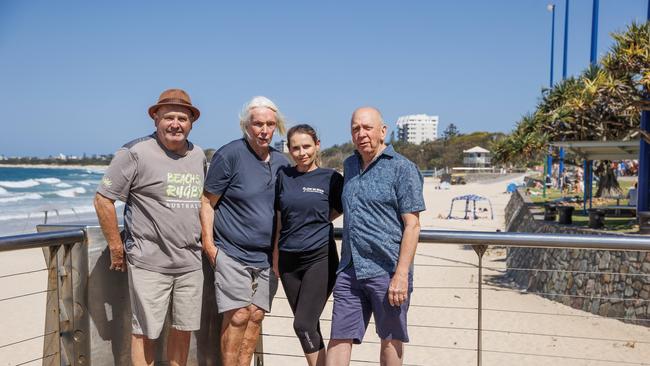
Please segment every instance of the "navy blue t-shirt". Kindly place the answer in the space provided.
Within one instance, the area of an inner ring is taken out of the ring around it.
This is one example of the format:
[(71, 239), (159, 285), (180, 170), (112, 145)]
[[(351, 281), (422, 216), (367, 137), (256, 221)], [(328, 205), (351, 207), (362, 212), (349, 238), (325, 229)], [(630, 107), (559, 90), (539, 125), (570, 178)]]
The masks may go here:
[(271, 263), (272, 237), (274, 229), (274, 199), (276, 175), (280, 168), (290, 166), (287, 158), (280, 152), (271, 148), (269, 162), (261, 161), (244, 138), (225, 144), (213, 156), (205, 181), (204, 189), (210, 193), (222, 196), (215, 207), (214, 233), (216, 246), (230, 257), (244, 264), (259, 268), (269, 268)]
[(327, 245), (333, 238), (333, 227), (329, 219), (331, 208), (342, 213), (341, 195), (343, 183), (343, 177), (337, 172), (330, 169), (320, 168), (304, 173), (299, 172), (293, 167), (281, 169), (278, 174), (276, 185), (276, 210), (281, 211), (281, 221), (282, 225), (279, 242), (279, 249), (283, 251), (294, 252), (315, 250)]

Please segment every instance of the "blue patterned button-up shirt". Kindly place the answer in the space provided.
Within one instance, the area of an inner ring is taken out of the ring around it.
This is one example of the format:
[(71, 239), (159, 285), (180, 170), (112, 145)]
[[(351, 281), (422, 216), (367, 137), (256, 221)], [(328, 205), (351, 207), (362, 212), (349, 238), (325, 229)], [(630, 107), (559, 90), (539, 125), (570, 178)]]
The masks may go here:
[(383, 151), (369, 166), (366, 170), (362, 172), (362, 157), (356, 152), (344, 161), (344, 185), (342, 197), (344, 214), (344, 227), (341, 260), (338, 273), (353, 264), (358, 279), (371, 278), (387, 273), (394, 273), (398, 260), (404, 225), (401, 214), (425, 211), (423, 192), (423, 179), (416, 165), (398, 153), (389, 145)]

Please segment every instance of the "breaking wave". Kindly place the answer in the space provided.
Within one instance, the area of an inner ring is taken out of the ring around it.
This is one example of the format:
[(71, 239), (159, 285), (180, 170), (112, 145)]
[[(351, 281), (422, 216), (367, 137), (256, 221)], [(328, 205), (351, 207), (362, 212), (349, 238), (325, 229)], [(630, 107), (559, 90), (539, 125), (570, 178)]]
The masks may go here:
[(43, 196), (37, 193), (27, 193), (29, 194), (15, 195), (17, 196), (4, 197), (0, 198), (0, 203), (4, 203), (17, 202), (25, 200), (34, 200), (41, 199), (44, 197)]
[(86, 193), (86, 189), (82, 187), (78, 187), (74, 188), (62, 190), (51, 192), (61, 197), (70, 198), (75, 197), (78, 195)]
[(41, 183), (46, 184), (57, 184), (62, 182), (59, 178), (37, 178), (35, 179), (30, 179), (19, 181), (0, 181), (0, 187), (11, 188), (28, 188), (40, 185)]

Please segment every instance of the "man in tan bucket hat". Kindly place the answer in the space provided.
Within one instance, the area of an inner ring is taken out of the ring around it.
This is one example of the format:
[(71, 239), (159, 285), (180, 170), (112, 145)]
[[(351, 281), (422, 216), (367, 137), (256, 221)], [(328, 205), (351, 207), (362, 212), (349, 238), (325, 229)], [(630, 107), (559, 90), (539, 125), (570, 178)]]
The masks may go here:
[[(191, 331), (199, 330), (203, 279), (201, 254), (199, 210), (206, 166), (206, 158), (202, 149), (186, 139), (201, 112), (191, 103), (189, 95), (181, 89), (168, 89), (161, 94), (157, 103), (148, 109), (148, 114), (154, 121), (156, 131), (150, 135), (130, 141), (117, 151), (104, 176), (95, 196), (95, 206), (100, 225), (108, 243), (111, 259), (110, 270), (128, 272), (128, 279), (132, 317), (131, 359), (133, 365), (154, 365), (154, 340), (160, 336), (169, 306), (172, 301), (172, 319), (167, 348), (167, 357), (171, 365), (186, 365)], [(124, 231), (120, 237), (114, 203), (117, 199), (125, 202), (124, 215)]]

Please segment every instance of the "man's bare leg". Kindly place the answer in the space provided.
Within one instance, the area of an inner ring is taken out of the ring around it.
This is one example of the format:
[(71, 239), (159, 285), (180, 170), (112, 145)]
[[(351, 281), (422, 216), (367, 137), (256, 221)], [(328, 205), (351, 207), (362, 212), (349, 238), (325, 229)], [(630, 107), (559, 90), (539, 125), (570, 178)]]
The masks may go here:
[(167, 357), (171, 366), (185, 366), (187, 362), (191, 332), (178, 330), (172, 327), (171, 326), (169, 333), (167, 345)]
[(305, 353), (305, 356), (307, 360), (309, 366), (326, 366), (326, 352), (325, 348), (322, 349), (316, 352), (310, 353)]
[(326, 363), (327, 366), (340, 366), (349, 365), (350, 363), (352, 348), (352, 339), (331, 339), (328, 345)]
[(131, 358), (133, 366), (152, 366), (154, 362), (154, 341), (150, 339), (143, 335), (132, 334), (131, 343)]
[(240, 349), (239, 362), (238, 366), (249, 366), (256, 346), (260, 331), (261, 325), (265, 315), (265, 311), (252, 304), (248, 306), (250, 316)]
[(398, 340), (381, 340), (380, 363), (381, 366), (401, 366), (403, 362), (403, 342)]
[(248, 307), (226, 311), (223, 315), (221, 337), (221, 344), (222, 360), (223, 366), (237, 366), (241, 347), (245, 332), (251, 315)]

